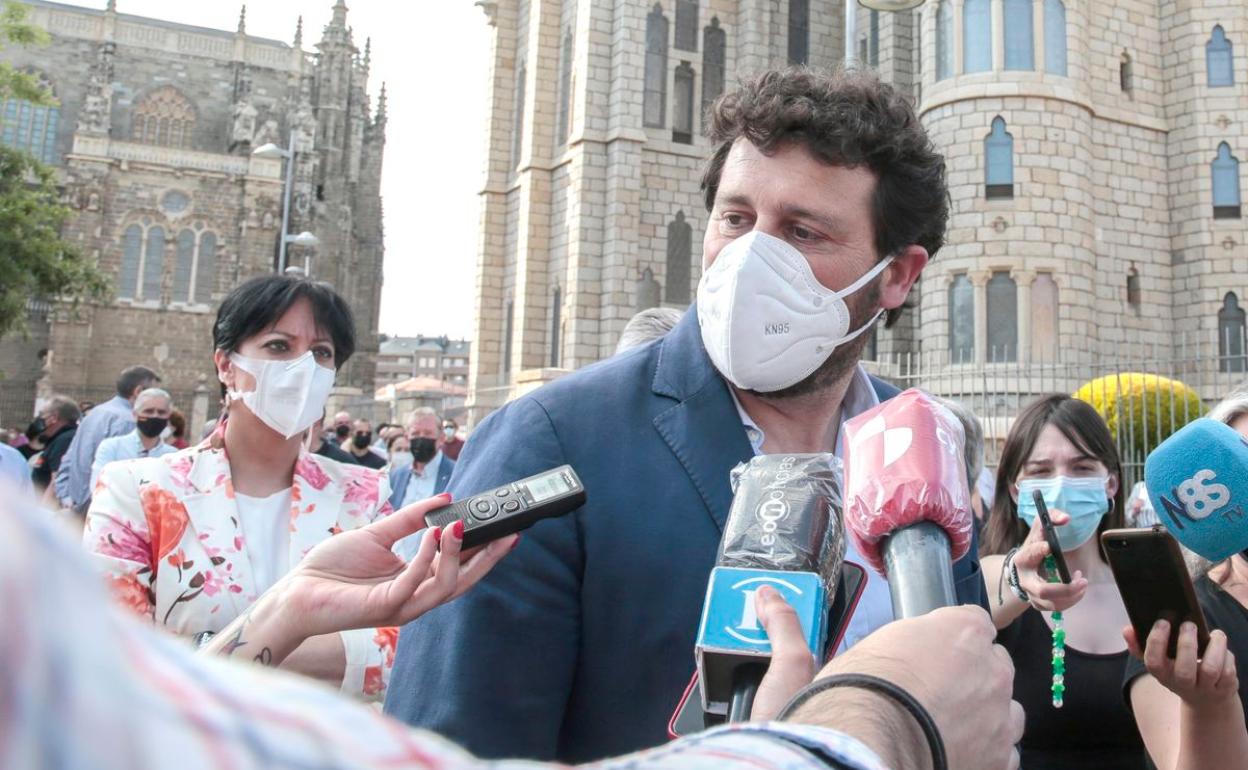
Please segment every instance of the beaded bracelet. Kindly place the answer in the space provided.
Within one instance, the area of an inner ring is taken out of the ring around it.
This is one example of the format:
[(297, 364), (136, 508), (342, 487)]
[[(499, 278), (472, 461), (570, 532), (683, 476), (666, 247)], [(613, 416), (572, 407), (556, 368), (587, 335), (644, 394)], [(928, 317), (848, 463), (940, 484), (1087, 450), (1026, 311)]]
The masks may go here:
[[(1065, 683), (1064, 679), (1065, 671), (1065, 641), (1066, 633), (1064, 629), (1062, 612), (1056, 610), (1051, 613), (1053, 625), (1052, 636), (1052, 684), (1051, 688), (1052, 698), (1052, 704), (1054, 708), (1062, 708), (1064, 701)], [(1048, 577), (1048, 582), (1053, 583), (1058, 582), (1056, 563), (1054, 557), (1050, 555), (1045, 558), (1045, 566)]]
[(943, 740), (934, 719), (912, 695), (894, 683), (876, 676), (856, 673), (840, 673), (814, 681), (798, 692), (778, 714), (775, 720), (780, 721), (788, 719), (798, 708), (811, 698), (823, 691), (837, 687), (855, 687), (872, 691), (885, 696), (902, 706), (918, 723), (927, 741), (932, 758), (933, 770), (948, 770), (948, 760)]

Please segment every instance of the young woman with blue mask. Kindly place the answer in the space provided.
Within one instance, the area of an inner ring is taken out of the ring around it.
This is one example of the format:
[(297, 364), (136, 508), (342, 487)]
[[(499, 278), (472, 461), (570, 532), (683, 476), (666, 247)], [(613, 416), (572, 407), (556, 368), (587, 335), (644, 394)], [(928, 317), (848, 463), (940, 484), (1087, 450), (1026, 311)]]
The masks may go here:
[[(1017, 418), (1002, 449), (994, 500), (984, 531), (980, 556), (999, 642), (1010, 652), (1015, 666), (1014, 698), (1024, 706), (1028, 719), (1022, 745), (1022, 766), (1029, 770), (1062, 769), (1135, 770), (1145, 767), (1143, 742), (1114, 682), (1121, 681), (1129, 657), (1121, 632), (1128, 619), (1111, 572), (1099, 545), (1099, 533), (1123, 525), (1123, 496), (1119, 455), (1105, 422), (1090, 405), (1064, 395), (1050, 395), (1030, 405)], [(1072, 581), (1063, 585), (1045, 565), (1049, 552), (1033, 502), (1033, 491), (1040, 491), (1053, 520)]]

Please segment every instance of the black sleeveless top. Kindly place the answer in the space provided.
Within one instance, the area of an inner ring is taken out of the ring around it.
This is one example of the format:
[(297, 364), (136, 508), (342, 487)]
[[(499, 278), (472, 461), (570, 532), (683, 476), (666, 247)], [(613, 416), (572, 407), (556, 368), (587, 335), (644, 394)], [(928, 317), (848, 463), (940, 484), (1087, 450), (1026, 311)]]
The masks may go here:
[(1066, 688), (1063, 708), (1057, 709), (1052, 706), (1052, 632), (1039, 611), (1029, 608), (1009, 626), (999, 632), (997, 641), (1009, 651), (1015, 666), (1014, 699), (1020, 702), (1026, 713), (1026, 731), (1022, 740), (1021, 769), (1028, 770), (1142, 770), (1147, 767), (1145, 750), (1133, 718), (1123, 701), (1121, 685), (1129, 656), (1127, 652), (1104, 655), (1084, 653), (1066, 646)]
[[(1244, 707), (1248, 725), (1248, 674), (1244, 673), (1248, 668), (1243, 661), (1248, 661), (1248, 610), (1233, 597), (1204, 574), (1194, 582), (1195, 593), (1210, 630), (1220, 629), (1228, 636), (1228, 649), (1235, 657), (1239, 674), (1239, 696)], [(1123, 694), (1129, 705), (1130, 689), (1136, 678), (1147, 673), (1143, 662), (1132, 657), (1125, 671)]]

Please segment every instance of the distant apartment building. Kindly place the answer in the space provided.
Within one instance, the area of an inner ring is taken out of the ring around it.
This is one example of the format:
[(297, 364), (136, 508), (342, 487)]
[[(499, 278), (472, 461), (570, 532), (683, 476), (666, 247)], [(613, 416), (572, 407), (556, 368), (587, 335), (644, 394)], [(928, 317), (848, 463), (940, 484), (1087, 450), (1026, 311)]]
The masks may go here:
[(377, 388), (400, 383), (412, 378), (432, 378), (451, 385), (466, 387), (468, 379), (471, 344), (468, 340), (452, 340), (444, 335), (437, 337), (419, 335), (412, 337), (387, 337), (383, 334), (377, 360), (376, 382)]

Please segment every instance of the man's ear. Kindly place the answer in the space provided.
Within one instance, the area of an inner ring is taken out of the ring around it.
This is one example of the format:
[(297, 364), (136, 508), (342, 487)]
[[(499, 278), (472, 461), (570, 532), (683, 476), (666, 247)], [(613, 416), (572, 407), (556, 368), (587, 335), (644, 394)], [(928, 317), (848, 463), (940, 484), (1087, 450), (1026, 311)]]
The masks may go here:
[(888, 267), (884, 271), (880, 286), (880, 306), (887, 310), (894, 310), (902, 306), (929, 259), (926, 249), (916, 244), (911, 244), (896, 254)]

